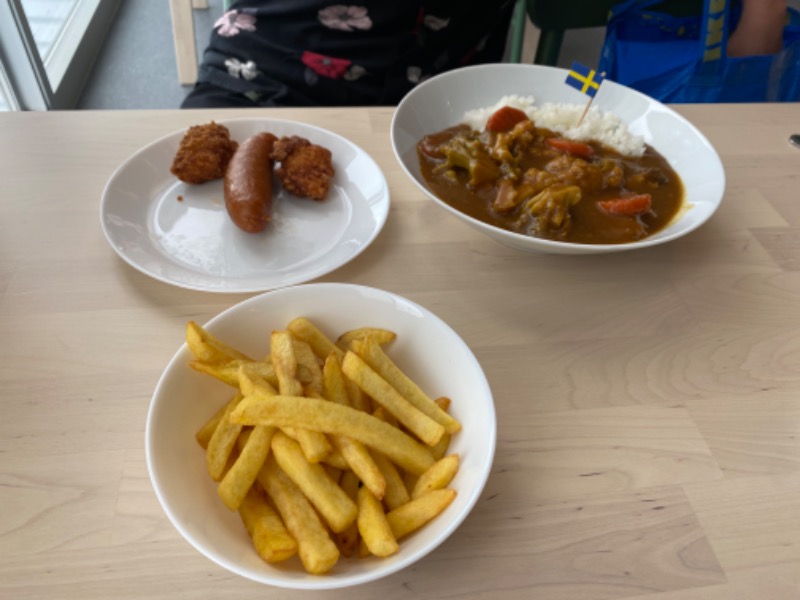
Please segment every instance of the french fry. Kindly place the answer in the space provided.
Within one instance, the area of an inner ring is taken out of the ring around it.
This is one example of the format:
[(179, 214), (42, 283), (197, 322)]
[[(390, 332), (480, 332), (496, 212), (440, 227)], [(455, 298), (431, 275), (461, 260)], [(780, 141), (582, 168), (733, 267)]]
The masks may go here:
[(445, 431), (452, 434), (460, 430), (461, 424), (450, 415), (439, 407), (422, 389), (391, 361), (378, 343), (372, 337), (367, 337), (353, 343), (354, 350), (371, 369), (381, 377), (402, 396), (416, 408), (444, 427)]
[(372, 408), (372, 404), (370, 398), (351, 380), (345, 376), (345, 386), (347, 390), (349, 400), (352, 407), (365, 412), (371, 412)]
[(382, 500), (390, 511), (408, 502), (411, 498), (402, 477), (393, 463), (384, 455), (379, 452), (371, 452), (373, 459), (380, 470), (386, 482), (385, 493)]
[[(439, 441), (439, 442), (430, 448), (434, 459), (438, 460), (444, 457), (447, 453), (451, 439), (451, 434), (446, 432)], [(447, 411), (451, 403), (450, 399), (446, 397), (440, 397), (435, 400), (436, 403), (442, 410)], [(413, 489), (412, 485), (409, 489)]]
[(324, 458), (319, 464), (340, 470), (340, 471), (349, 470), (350, 468), (349, 464), (342, 454), (336, 447), (332, 447), (332, 451), (325, 456)]
[(267, 501), (256, 487), (252, 487), (246, 495), (239, 509), (239, 515), (259, 555), (264, 560), (269, 563), (279, 562), (289, 558), (297, 553), (297, 543), (286, 529), (280, 517)]
[[(278, 381), (281, 395), (296, 396), (302, 396), (304, 391), (302, 385), (296, 377), (297, 369), (294, 341), (291, 334), (286, 331), (273, 331), (271, 335), (271, 357)], [(293, 437), (297, 439), (309, 461), (316, 463), (322, 461), (327, 455), (331, 453), (333, 448), (325, 436), (319, 432), (300, 429), (295, 429)]]
[[(342, 555), (348, 557), (352, 556), (359, 544), (360, 538), (357, 522), (353, 522), (347, 529), (337, 534), (334, 534), (333, 538)], [(357, 501), (357, 496), (359, 488), (359, 477), (352, 471), (344, 471), (340, 477), (339, 484), (343, 491), (355, 502)]]
[(215, 430), (208, 443), (206, 450), (206, 463), (209, 474), (214, 481), (220, 481), (228, 464), (228, 460), (235, 445), (242, 428), (241, 424), (230, 422), (229, 417), (242, 399), (242, 395), (238, 392), (228, 403), (222, 416)]
[(237, 387), (237, 376), (239, 365), (242, 361), (230, 361), (225, 363), (209, 362), (194, 360), (189, 363), (190, 368), (201, 373), (207, 374), (232, 387)]
[(237, 374), (238, 386), (243, 396), (250, 395), (257, 386), (265, 393), (277, 396), (278, 392), (270, 381), (257, 369), (251, 368), (255, 363), (242, 363), (239, 367)]
[(415, 407), (363, 361), (360, 357), (352, 352), (348, 352), (342, 364), (342, 371), (376, 402), (382, 406), (390, 413), (404, 426), (421, 440), (430, 446), (436, 444), (445, 432), (444, 427)]
[(366, 413), (328, 401), (311, 398), (284, 396), (269, 396), (258, 392), (243, 400), (230, 416), (231, 422), (243, 425), (272, 425), (280, 427), (286, 426), (311, 429), (331, 434), (347, 435), (385, 454), (396, 464), (405, 470), (421, 474), (434, 463), (430, 450), (402, 431)]
[[(386, 489), (386, 482), (383, 475), (365, 446), (360, 442), (344, 435), (330, 434), (330, 439), (334, 446), (342, 455), (350, 467), (364, 484), (378, 499), (382, 499)], [(331, 353), (326, 360), (323, 369), (323, 394), (326, 400), (345, 406), (349, 405), (349, 399), (344, 378), (339, 361), (335, 353)]]
[(429, 469), (418, 478), (411, 493), (411, 498), (417, 498), (430, 491), (446, 488), (457, 473), (459, 466), (459, 456), (456, 454), (451, 454), (439, 460)]
[(272, 448), (276, 461), (283, 471), (301, 490), (334, 532), (341, 532), (354, 522), (357, 515), (357, 506), (328, 475), (322, 466), (308, 462), (298, 443), (281, 432), (277, 432), (272, 439)]
[(323, 360), (332, 352), (336, 353), (340, 360), (343, 358), (344, 353), (318, 328), (308, 319), (304, 317), (300, 317), (293, 320), (288, 324), (287, 329), (294, 337), (308, 343), (316, 355)]
[(308, 372), (309, 376), (309, 381), (301, 383), (306, 383), (308, 389), (316, 393), (322, 393), (322, 372), (316, 356), (308, 343), (294, 338), (294, 350), (297, 363), (298, 380), (300, 380), (299, 373), (304, 370)]
[(276, 427), (266, 426), (255, 426), (243, 446), (235, 463), (225, 474), (217, 488), (218, 494), (226, 506), (231, 510), (238, 510), (248, 491), (252, 486), (269, 452), (272, 438), (276, 431)]
[(202, 327), (193, 321), (189, 321), (186, 328), (186, 332), (185, 336), (188, 347), (197, 360), (209, 363), (226, 363), (236, 359), (245, 360), (252, 360), (246, 355), (218, 339)]
[(358, 516), (357, 523), (360, 536), (371, 553), (380, 557), (390, 556), (398, 551), (399, 547), (380, 502), (365, 486), (358, 490)]
[(287, 529), (298, 544), (298, 554), (306, 571), (312, 574), (323, 574), (331, 570), (338, 560), (340, 552), (332, 540), (313, 507), (300, 490), (275, 462), (274, 457), (270, 454), (258, 476), (258, 480), (275, 504)]
[(297, 362), (294, 347), (294, 343), (290, 334), (284, 331), (273, 331), (270, 338), (271, 359), (278, 382), (278, 390), (283, 395), (302, 395), (303, 391), (302, 385), (297, 378)]
[(372, 339), (377, 343), (381, 345), (385, 345), (393, 341), (397, 337), (395, 333), (387, 329), (368, 327), (364, 327), (347, 331), (339, 336), (336, 341), (336, 345), (345, 352), (352, 349), (351, 345), (354, 340), (360, 340), (368, 337)]
[(389, 512), (386, 516), (395, 538), (398, 540), (414, 532), (440, 514), (456, 497), (456, 490), (446, 488), (428, 492), (396, 509)]
[(203, 449), (207, 449), (208, 443), (217, 427), (225, 412), (227, 404), (220, 407), (212, 417), (199, 429), (197, 431), (195, 435), (195, 439)]

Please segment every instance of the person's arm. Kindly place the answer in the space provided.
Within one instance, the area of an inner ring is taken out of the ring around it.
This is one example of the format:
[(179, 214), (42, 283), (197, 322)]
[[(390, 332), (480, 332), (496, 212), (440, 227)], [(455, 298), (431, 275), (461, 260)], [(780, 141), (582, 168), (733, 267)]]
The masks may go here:
[(728, 56), (735, 57), (776, 53), (782, 49), (782, 32), (785, 24), (787, 11), (787, 0), (743, 0), (742, 15), (736, 30), (730, 36), (727, 49)]

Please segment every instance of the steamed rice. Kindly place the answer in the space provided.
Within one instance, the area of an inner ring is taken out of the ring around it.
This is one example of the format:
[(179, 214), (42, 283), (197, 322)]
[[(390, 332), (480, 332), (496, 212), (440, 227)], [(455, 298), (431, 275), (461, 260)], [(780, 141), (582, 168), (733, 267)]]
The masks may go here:
[(537, 107), (532, 96), (509, 95), (500, 99), (494, 106), (467, 111), (464, 117), (464, 122), (477, 131), (483, 130), (489, 117), (497, 110), (505, 106), (509, 106), (523, 111), (539, 127), (543, 127), (556, 132), (568, 139), (579, 141), (597, 141), (615, 149), (622, 154), (629, 156), (642, 156), (645, 146), (643, 137), (631, 134), (626, 125), (617, 115), (591, 107), (580, 126), (575, 127), (586, 106), (571, 104), (547, 103)]

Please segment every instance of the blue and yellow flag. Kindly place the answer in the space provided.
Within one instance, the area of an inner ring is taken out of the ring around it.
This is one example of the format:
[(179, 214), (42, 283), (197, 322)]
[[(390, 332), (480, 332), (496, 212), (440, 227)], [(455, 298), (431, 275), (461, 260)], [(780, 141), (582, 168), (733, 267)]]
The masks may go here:
[(598, 73), (594, 70), (575, 61), (574, 61), (565, 82), (569, 85), (575, 88), (593, 98), (597, 92), (604, 78), (604, 74)]

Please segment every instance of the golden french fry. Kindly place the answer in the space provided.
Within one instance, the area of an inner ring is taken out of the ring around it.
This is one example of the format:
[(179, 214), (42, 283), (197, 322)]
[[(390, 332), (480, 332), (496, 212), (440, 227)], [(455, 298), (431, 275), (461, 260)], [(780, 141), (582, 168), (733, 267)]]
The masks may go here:
[(340, 553), (313, 507), (293, 481), (280, 469), (271, 453), (258, 476), (258, 480), (275, 504), (287, 529), (298, 544), (298, 553), (305, 570), (312, 574), (323, 574), (331, 570), (338, 560)]
[(269, 425), (305, 428), (330, 434), (346, 435), (383, 453), (404, 470), (421, 474), (434, 463), (430, 450), (407, 434), (371, 415), (346, 406), (339, 405), (329, 401), (302, 397), (280, 396), (270, 396), (257, 392), (244, 399), (230, 416), (231, 422), (246, 425)]
[[(304, 391), (302, 385), (296, 377), (297, 369), (297, 364), (294, 341), (291, 334), (286, 331), (273, 331), (271, 335), (271, 357), (279, 384), (278, 388), (281, 395), (296, 396), (302, 396)], [(298, 428), (293, 432), (309, 461), (316, 463), (321, 461), (332, 452), (333, 448), (325, 436), (319, 432), (305, 430)]]
[[(298, 378), (302, 383), (306, 383), (308, 389), (316, 393), (322, 393), (322, 372), (316, 356), (308, 343), (294, 338), (294, 348), (297, 364)], [(303, 382), (300, 378), (300, 371), (307, 372), (309, 381)]]
[[(330, 439), (335, 449), (339, 451), (347, 462), (349, 466), (376, 498), (383, 499), (386, 487), (386, 482), (383, 475), (364, 444), (347, 436), (331, 434)], [(339, 361), (335, 353), (331, 353), (326, 360), (323, 370), (323, 397), (332, 402), (343, 405), (349, 405), (349, 399), (344, 378)]]
[(411, 498), (402, 477), (393, 463), (384, 455), (379, 452), (371, 452), (373, 459), (380, 470), (386, 483), (385, 492), (382, 501), (390, 511), (408, 502)]
[(210, 363), (225, 363), (235, 359), (246, 360), (252, 360), (246, 355), (218, 339), (202, 327), (193, 321), (189, 321), (186, 330), (186, 342), (190, 350), (198, 361)]
[(438, 460), (444, 457), (447, 453), (451, 439), (451, 435), (449, 433), (445, 433), (439, 441), (439, 442), (430, 448), (431, 453), (435, 460)]
[(346, 462), (348, 468), (354, 472), (368, 489), (379, 499), (383, 499), (386, 489), (386, 481), (383, 474), (364, 444), (347, 436), (334, 434), (330, 434), (331, 441)]
[(381, 347), (373, 338), (367, 337), (353, 343), (353, 348), (360, 358), (376, 373), (381, 377), (395, 390), (416, 408), (444, 427), (445, 431), (451, 434), (461, 430), (461, 424), (450, 415), (439, 407), (436, 402), (426, 395), (424, 391), (398, 367), (391, 360), (385, 353)]
[(384, 407), (378, 406), (372, 413), (375, 417), (379, 419), (388, 423), (394, 427), (400, 427), (399, 423), (395, 417), (387, 412)]
[[(360, 540), (360, 536), (358, 530), (357, 522), (354, 522), (345, 530), (333, 536), (334, 541), (337, 545), (342, 555), (349, 557), (354, 554)], [(357, 501), (357, 495), (360, 483), (357, 475), (351, 471), (344, 471), (340, 477), (339, 484), (343, 491), (355, 502)]]
[(273, 331), (270, 338), (271, 358), (278, 382), (278, 390), (283, 395), (302, 395), (303, 391), (302, 385), (297, 378), (297, 362), (294, 347), (294, 343), (290, 334), (285, 331)]
[(342, 469), (336, 467), (326, 463), (320, 463), (320, 465), (324, 470), (327, 475), (334, 483), (338, 483), (343, 471)]
[[(444, 457), (447, 453), (451, 439), (451, 434), (446, 432), (439, 441), (439, 442), (430, 448), (434, 459), (438, 460)], [(438, 397), (435, 401), (438, 406), (443, 410), (447, 411), (451, 403), (450, 399), (446, 397)], [(413, 490), (413, 485), (408, 488)]]
[(279, 516), (256, 487), (252, 487), (246, 495), (239, 509), (239, 515), (258, 553), (264, 561), (271, 563), (279, 562), (289, 558), (297, 553), (297, 544), (294, 538), (289, 534)]
[(195, 360), (189, 363), (190, 368), (199, 372), (210, 375), (228, 385), (233, 387), (237, 387), (237, 372), (241, 361), (231, 361), (224, 363), (220, 363), (212, 362), (212, 363)]
[(264, 426), (255, 426), (249, 434), (234, 464), (225, 474), (217, 488), (218, 494), (226, 506), (231, 510), (238, 510), (248, 491), (252, 486), (269, 452), (272, 438), (276, 431), (276, 427)]
[(308, 462), (299, 444), (281, 432), (277, 432), (272, 439), (272, 448), (276, 461), (283, 471), (301, 490), (334, 532), (341, 532), (354, 522), (357, 515), (357, 506), (328, 475), (322, 466)]
[(451, 503), (456, 496), (456, 490), (446, 488), (444, 489), (430, 491), (391, 511), (386, 516), (395, 538), (399, 540), (420, 528), (437, 516)]
[(228, 464), (228, 460), (235, 445), (242, 428), (241, 424), (230, 422), (229, 417), (242, 399), (242, 395), (238, 392), (228, 403), (218, 425), (208, 443), (206, 450), (206, 461), (209, 474), (214, 481), (220, 481)]
[(348, 394), (349, 402), (352, 407), (365, 412), (371, 412), (372, 408), (372, 403), (370, 399), (353, 381), (346, 377), (345, 378), (345, 384)]
[(197, 431), (195, 435), (196, 440), (203, 449), (206, 449), (211, 438), (225, 412), (227, 404), (220, 407), (212, 417), (199, 429)]
[(262, 373), (260, 367), (254, 367), (257, 363), (241, 363), (237, 372), (237, 379), (240, 392), (245, 396), (250, 395), (257, 385), (265, 393), (277, 396), (278, 392), (273, 385)]
[(296, 338), (308, 343), (316, 355), (323, 360), (332, 352), (336, 353), (340, 360), (343, 358), (343, 352), (318, 328), (308, 319), (304, 317), (298, 317), (290, 322), (287, 327), (288, 331)]
[(405, 486), (407, 490), (413, 490), (419, 478), (419, 475), (407, 472), (403, 472), (403, 481)]
[(411, 498), (417, 498), (430, 491), (441, 489), (447, 487), (454, 477), (458, 470), (459, 466), (459, 456), (456, 454), (451, 454), (439, 460), (429, 469), (418, 478), (411, 493)]
[(195, 370), (212, 376), (226, 384), (236, 388), (239, 384), (238, 379), (238, 373), (241, 368), (246, 368), (248, 373), (252, 374), (253, 376), (258, 375), (261, 379), (265, 380), (273, 386), (277, 386), (277, 379), (275, 375), (274, 369), (271, 363), (256, 361), (246, 361), (237, 359), (223, 363), (210, 363), (196, 360), (189, 363), (190, 367)]
[(360, 340), (368, 337), (371, 338), (381, 345), (387, 344), (397, 338), (396, 334), (392, 331), (380, 328), (366, 327), (346, 331), (338, 337), (335, 345), (345, 352), (352, 349), (351, 345), (354, 340)]
[(362, 539), (371, 553), (377, 556), (384, 557), (392, 555), (398, 551), (399, 547), (380, 502), (365, 486), (358, 490), (358, 517), (357, 521), (358, 529)]
[(363, 361), (360, 357), (352, 352), (348, 352), (342, 364), (342, 371), (376, 402), (382, 406), (390, 413), (404, 426), (421, 440), (430, 446), (436, 444), (445, 432), (444, 427), (415, 407)]
[(350, 469), (350, 465), (340, 451), (336, 447), (332, 446), (332, 451), (325, 456), (323, 460), (318, 463), (324, 466), (326, 465), (330, 467), (335, 468), (341, 471), (348, 470)]

